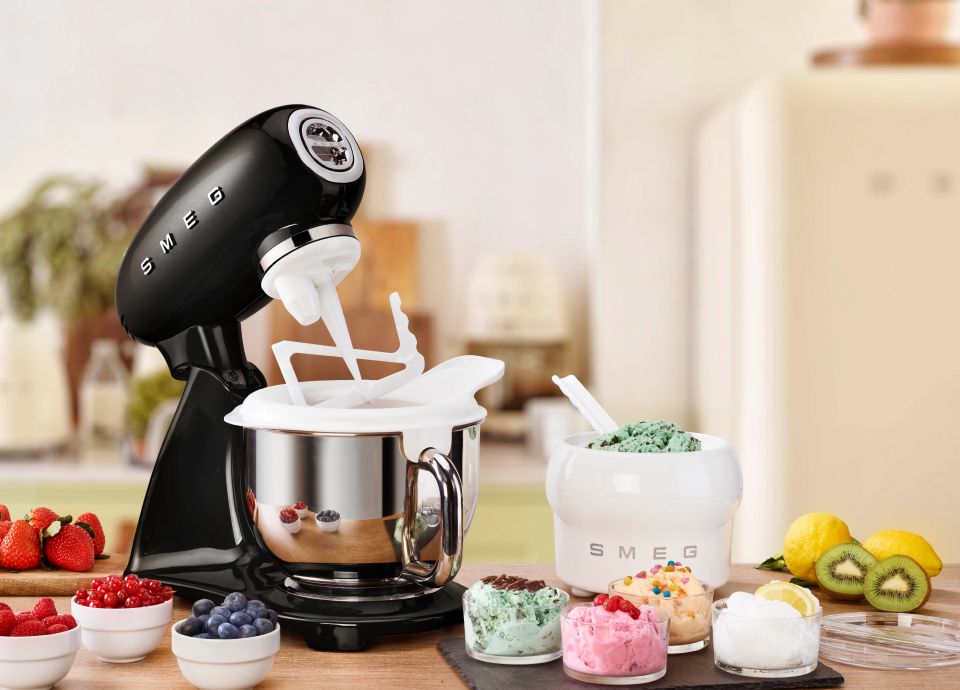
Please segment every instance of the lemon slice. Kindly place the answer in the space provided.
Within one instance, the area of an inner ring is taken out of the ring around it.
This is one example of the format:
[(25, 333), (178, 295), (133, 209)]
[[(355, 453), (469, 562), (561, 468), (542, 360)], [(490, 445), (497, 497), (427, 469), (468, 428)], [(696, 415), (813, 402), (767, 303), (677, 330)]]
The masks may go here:
[(759, 598), (770, 601), (782, 601), (793, 607), (803, 616), (809, 616), (815, 614), (818, 603), (816, 598), (807, 589), (785, 581), (773, 581), (758, 588), (754, 594)]

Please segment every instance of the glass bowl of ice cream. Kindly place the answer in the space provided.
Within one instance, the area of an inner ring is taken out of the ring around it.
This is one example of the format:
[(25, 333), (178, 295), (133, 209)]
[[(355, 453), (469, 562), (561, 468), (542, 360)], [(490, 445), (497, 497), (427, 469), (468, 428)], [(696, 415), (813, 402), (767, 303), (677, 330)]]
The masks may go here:
[(675, 654), (697, 651), (709, 645), (711, 628), (711, 605), (713, 601), (714, 589), (694, 576), (690, 567), (674, 561), (668, 561), (665, 565), (657, 564), (650, 568), (611, 582), (608, 589), (610, 596), (619, 595), (637, 605), (649, 605), (666, 611), (670, 617), (669, 644), (668, 653)]
[(559, 658), (562, 654), (560, 614), (569, 601), (569, 595), (564, 591), (548, 586), (541, 580), (531, 580), (511, 575), (497, 575), (484, 578), (467, 589), (463, 597), (464, 626), (466, 651), (469, 656), (485, 662), (517, 665), (542, 663)]
[(715, 602), (712, 607), (714, 657), (716, 666), (727, 672), (743, 676), (777, 678), (804, 675), (817, 669), (822, 611), (817, 600), (808, 590), (786, 582), (775, 582), (757, 589), (757, 594), (738, 592)]
[(576, 604), (568, 607), (561, 616), (563, 643), (563, 666), (565, 674), (580, 681), (610, 685), (629, 685), (653, 682), (666, 674), (670, 618), (666, 611), (652, 606), (643, 605), (637, 606), (622, 597), (599, 594), (592, 603)]

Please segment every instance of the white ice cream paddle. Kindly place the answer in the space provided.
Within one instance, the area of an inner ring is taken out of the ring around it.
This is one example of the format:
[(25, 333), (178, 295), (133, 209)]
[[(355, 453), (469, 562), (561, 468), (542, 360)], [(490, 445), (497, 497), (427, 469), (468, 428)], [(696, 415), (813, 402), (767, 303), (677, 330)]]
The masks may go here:
[(552, 375), (552, 380), (586, 419), (597, 433), (606, 434), (616, 430), (620, 427), (578, 379), (575, 375), (571, 374), (561, 378), (556, 375)]

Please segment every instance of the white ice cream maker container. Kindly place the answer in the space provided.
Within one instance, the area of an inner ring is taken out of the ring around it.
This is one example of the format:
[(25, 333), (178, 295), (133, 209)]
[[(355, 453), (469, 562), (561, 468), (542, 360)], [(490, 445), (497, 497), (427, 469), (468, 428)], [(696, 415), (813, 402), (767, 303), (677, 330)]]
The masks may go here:
[(610, 581), (672, 559), (691, 567), (698, 578), (717, 588), (726, 583), (729, 575), (733, 518), (742, 497), (742, 476), (735, 449), (722, 438), (697, 433), (692, 434), (702, 442), (700, 451), (673, 453), (627, 453), (586, 447), (598, 434), (589, 432), (570, 436), (559, 443), (552, 454), (547, 471), (546, 494), (553, 511), (557, 575), (579, 595), (606, 592)]

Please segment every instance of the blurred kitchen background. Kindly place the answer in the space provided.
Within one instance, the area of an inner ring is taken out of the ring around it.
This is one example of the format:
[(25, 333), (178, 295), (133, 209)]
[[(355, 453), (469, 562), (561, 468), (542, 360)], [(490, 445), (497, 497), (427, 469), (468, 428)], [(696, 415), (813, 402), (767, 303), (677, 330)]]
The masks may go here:
[[(542, 485), (551, 444), (585, 426), (550, 383), (550, 374), (577, 373), (619, 421), (659, 417), (732, 439), (741, 454), (746, 485), (733, 548), (735, 560), (758, 560), (778, 550), (785, 527), (798, 513), (821, 509), (843, 516), (857, 535), (895, 526), (926, 535), (946, 560), (959, 561), (960, 436), (952, 432), (960, 411), (960, 330), (955, 323), (960, 231), (960, 12), (950, 0), (663, 0), (331, 1), (157, 3), (129, 2), (7, 2), (0, 5), (0, 500), (18, 515), (41, 503), (62, 512), (99, 511), (113, 552), (128, 548), (151, 467), (180, 392), (156, 352), (125, 339), (113, 312), (113, 282), (121, 251), (160, 194), (216, 139), (252, 114), (281, 103), (309, 103), (328, 109), (350, 125), (367, 157), (368, 188), (355, 225), (365, 256), (340, 289), (355, 345), (375, 349), (392, 348), (388, 293), (399, 290), (429, 365), (465, 351), (507, 360), (507, 378), (486, 396), (479, 510), (465, 547), (472, 562), (551, 562), (552, 518)], [(278, 383), (268, 344), (286, 338), (323, 340), (323, 326), (303, 329), (277, 304), (243, 324), (249, 358)], [(300, 376), (344, 376), (331, 364), (303, 361)]]

